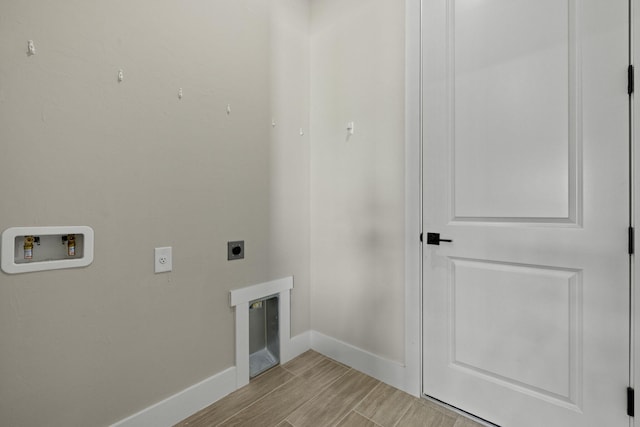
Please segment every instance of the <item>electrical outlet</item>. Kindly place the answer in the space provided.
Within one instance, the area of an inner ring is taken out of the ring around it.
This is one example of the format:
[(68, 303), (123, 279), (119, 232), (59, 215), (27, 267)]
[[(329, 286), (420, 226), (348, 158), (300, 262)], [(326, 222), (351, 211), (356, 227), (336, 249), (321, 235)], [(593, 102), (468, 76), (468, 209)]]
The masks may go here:
[(228, 260), (244, 259), (245, 254), (244, 249), (244, 241), (229, 241), (228, 244)]
[(172, 271), (172, 247), (162, 247), (158, 248), (155, 248), (155, 273), (168, 272)]

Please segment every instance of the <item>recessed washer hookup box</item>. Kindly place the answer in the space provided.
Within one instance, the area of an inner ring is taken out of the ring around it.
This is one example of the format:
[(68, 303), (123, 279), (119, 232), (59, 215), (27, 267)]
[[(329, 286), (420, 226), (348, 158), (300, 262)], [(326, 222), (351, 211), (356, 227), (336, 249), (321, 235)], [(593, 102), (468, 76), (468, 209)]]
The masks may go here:
[(5, 273), (11, 274), (60, 269), (84, 267), (92, 264), (94, 249), (94, 233), (92, 228), (87, 226), (50, 226), (48, 227), (14, 227), (6, 229), (2, 234), (1, 259), (0, 266)]

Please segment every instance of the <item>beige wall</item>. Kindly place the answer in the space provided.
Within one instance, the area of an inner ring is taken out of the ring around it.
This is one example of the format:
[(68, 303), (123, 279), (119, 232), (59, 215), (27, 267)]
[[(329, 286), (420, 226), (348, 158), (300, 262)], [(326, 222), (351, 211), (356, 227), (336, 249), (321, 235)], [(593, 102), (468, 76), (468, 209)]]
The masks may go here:
[[(404, 2), (396, 0), (308, 0), (170, 1), (52, 2), (35, 1), (0, 4), (0, 231), (13, 226), (90, 225), (96, 232), (95, 262), (88, 268), (12, 275), (0, 273), (0, 425), (107, 425), (234, 365), (234, 319), (228, 301), (228, 290), (288, 275), (296, 277), (292, 300), (292, 336), (313, 329), (399, 363), (404, 360), (403, 254), (404, 176), (403, 126)], [(174, 272), (153, 274), (153, 247), (173, 246)], [(246, 260), (226, 262), (226, 241), (245, 239)], [(346, 121), (356, 121), (356, 134), (346, 139)], [(31, 38), (38, 52), (30, 58), (25, 50)], [(124, 69), (124, 82), (117, 83), (117, 69)]]
[[(312, 0), (311, 20), (311, 271), (312, 329), (394, 361), (404, 363), (404, 4), (403, 0)], [(355, 121), (355, 134), (347, 138), (346, 123)]]
[[(228, 290), (296, 273), (292, 327), (294, 332), (308, 329), (308, 193), (302, 172), (308, 160), (308, 141), (285, 137), (285, 123), (296, 136), (301, 122), (306, 126), (307, 93), (297, 94), (286, 88), (271, 90), (272, 74), (287, 66), (283, 59), (271, 64), (272, 49), (282, 57), (288, 48), (305, 50), (301, 47), (273, 45), (274, 36), (282, 43), (288, 15), (262, 0), (222, 1), (78, 1), (3, 2), (0, 11), (0, 231), (12, 226), (89, 225), (95, 229), (95, 261), (89, 268), (0, 276), (0, 424), (13, 426), (76, 425), (103, 425), (114, 422), (234, 365), (234, 319), (228, 303)], [(173, 273), (153, 274), (153, 247), (173, 246)], [(246, 239), (246, 260), (226, 262), (227, 240)], [(271, 130), (272, 107), (284, 126)], [(25, 55), (28, 39), (35, 40), (36, 56)], [(117, 69), (124, 69), (124, 82), (117, 83)], [(302, 60), (294, 65), (303, 71), (308, 65)], [(180, 101), (176, 94), (181, 86), (185, 96)]]
[[(270, 220), (270, 271), (273, 279), (294, 274), (294, 288), (291, 295), (292, 337), (310, 329), (309, 276), (310, 250), (309, 209), (310, 205), (309, 176), (309, 39), (310, 9), (308, 0), (272, 0), (271, 37), (271, 108), (274, 127), (271, 127)], [(299, 134), (302, 127), (304, 135)]]

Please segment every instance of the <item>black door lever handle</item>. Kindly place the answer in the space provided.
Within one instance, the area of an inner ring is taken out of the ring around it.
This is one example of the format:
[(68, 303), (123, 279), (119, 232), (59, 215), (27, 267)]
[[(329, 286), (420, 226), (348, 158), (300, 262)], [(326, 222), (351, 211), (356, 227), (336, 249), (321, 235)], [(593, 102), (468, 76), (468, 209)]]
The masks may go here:
[(440, 245), (440, 242), (452, 242), (452, 240), (448, 239), (441, 239), (439, 233), (429, 233), (431, 232), (427, 233), (427, 244), (430, 245)]

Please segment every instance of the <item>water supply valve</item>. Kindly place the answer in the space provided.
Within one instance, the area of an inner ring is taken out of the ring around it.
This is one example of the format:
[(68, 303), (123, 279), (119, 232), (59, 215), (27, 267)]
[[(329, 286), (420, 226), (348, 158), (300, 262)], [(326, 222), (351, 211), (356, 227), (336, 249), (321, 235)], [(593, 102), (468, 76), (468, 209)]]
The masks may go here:
[(75, 235), (70, 233), (67, 237), (67, 252), (68, 256), (75, 256), (75, 249), (76, 245), (75, 240)]
[(29, 260), (33, 258), (33, 248), (35, 239), (34, 236), (25, 236), (24, 241), (24, 259), (25, 259)]

